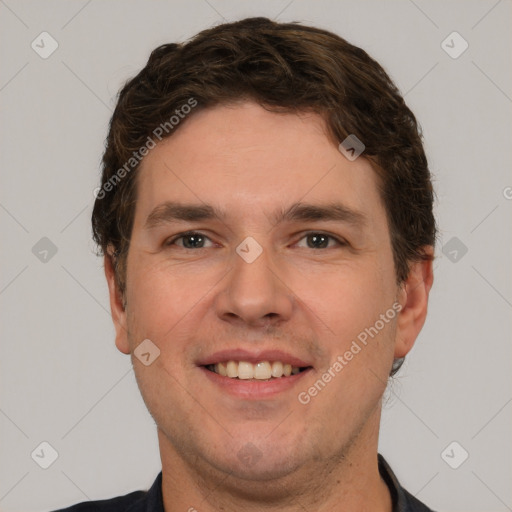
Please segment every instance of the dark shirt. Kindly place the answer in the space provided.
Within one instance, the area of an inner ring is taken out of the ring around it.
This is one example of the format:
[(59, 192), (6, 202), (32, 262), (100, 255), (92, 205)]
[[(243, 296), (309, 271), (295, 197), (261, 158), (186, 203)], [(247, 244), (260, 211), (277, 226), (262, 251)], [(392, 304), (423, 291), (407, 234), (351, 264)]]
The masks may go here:
[[(160, 472), (149, 491), (136, 491), (121, 497), (106, 500), (85, 502), (54, 512), (164, 512), (161, 484), (162, 486), (162, 472)], [(382, 455), (378, 454), (379, 470), (382, 477), (389, 488), (393, 505), (392, 512), (434, 512), (418, 500), (404, 489), (399, 483), (396, 477)]]

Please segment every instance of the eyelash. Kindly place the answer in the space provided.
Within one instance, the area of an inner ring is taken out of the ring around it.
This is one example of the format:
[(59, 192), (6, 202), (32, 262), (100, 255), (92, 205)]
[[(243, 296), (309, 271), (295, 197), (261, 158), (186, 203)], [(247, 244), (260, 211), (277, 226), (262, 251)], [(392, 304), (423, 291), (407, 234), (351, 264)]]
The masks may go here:
[[(177, 235), (171, 239), (166, 240), (163, 245), (166, 247), (170, 247), (178, 240), (184, 238), (188, 236), (199, 235), (211, 241), (209, 237), (200, 232), (196, 231), (186, 231), (188, 232), (181, 233)], [(304, 239), (311, 235), (320, 235), (328, 238), (329, 239), (333, 240), (341, 247), (347, 246), (348, 244), (346, 241), (320, 231), (310, 231), (305, 233), (299, 241)], [(196, 250), (205, 249), (208, 247), (200, 247), (195, 249), (184, 247), (180, 247), (187, 250)], [(325, 248), (319, 248), (324, 250), (330, 247)], [(315, 250), (320, 250), (318, 249), (312, 249)]]

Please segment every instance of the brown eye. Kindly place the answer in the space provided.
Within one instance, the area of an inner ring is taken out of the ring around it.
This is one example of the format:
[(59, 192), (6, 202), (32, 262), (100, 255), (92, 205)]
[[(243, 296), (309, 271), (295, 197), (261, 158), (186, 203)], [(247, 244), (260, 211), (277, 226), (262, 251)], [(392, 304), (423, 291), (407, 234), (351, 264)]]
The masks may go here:
[(342, 246), (346, 245), (346, 243), (330, 235), (316, 232), (312, 232), (305, 235), (301, 240), (306, 240), (307, 248), (318, 249), (322, 249), (329, 248), (330, 241), (334, 241), (335, 245)]
[[(210, 239), (201, 233), (195, 232), (187, 232), (173, 238), (173, 239), (166, 242), (165, 245), (168, 246), (176, 245), (183, 248), (188, 249), (196, 249), (205, 248), (204, 244), (206, 240)], [(177, 244), (175, 243), (179, 240), (183, 242)]]
[(321, 234), (313, 234), (306, 237), (308, 241), (308, 246), (312, 248), (324, 248), (328, 246), (329, 244), (329, 239), (330, 238), (325, 235)]

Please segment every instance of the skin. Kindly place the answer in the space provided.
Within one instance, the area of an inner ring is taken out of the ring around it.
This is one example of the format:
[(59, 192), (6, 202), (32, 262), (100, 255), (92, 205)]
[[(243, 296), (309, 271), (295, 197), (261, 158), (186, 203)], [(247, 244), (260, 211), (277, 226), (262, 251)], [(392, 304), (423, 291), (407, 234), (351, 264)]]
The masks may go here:
[[(246, 510), (391, 511), (391, 496), (377, 469), (377, 453), (381, 401), (393, 359), (407, 355), (424, 323), (433, 276), (431, 262), (413, 263), (407, 281), (398, 287), (385, 211), (377, 186), (377, 175), (363, 156), (350, 163), (327, 136), (324, 122), (318, 114), (274, 114), (249, 101), (229, 106), (219, 106), (193, 113), (174, 134), (151, 150), (141, 164), (134, 224), (127, 262), (126, 309), (116, 286), (110, 257), (104, 257), (118, 350), (131, 355), (140, 391), (157, 426), (162, 465), (164, 506), (167, 512), (193, 510), (201, 512)], [(249, 350), (278, 348), (309, 362), (314, 368), (295, 386), (267, 400), (245, 400), (230, 396), (209, 381), (196, 363), (199, 358), (217, 351), (242, 347)], [(298, 201), (320, 204), (335, 200), (366, 215), (364, 227), (329, 220), (273, 224), (270, 213)], [(363, 331), (374, 324), (397, 300), (403, 309), (306, 405), (300, 403), (297, 394), (310, 388)], [(154, 207), (167, 200), (210, 204), (226, 210), (225, 220), (179, 221), (145, 230), (145, 220)], [(146, 367), (132, 353), (143, 339), (150, 339), (160, 350), (160, 357)], [(264, 249), (261, 255), (250, 265), (235, 252), (236, 247), (249, 235)], [(189, 229), (206, 235), (203, 248), (185, 248), (182, 238), (165, 247), (164, 242)], [(327, 248), (314, 248), (308, 235), (320, 232), (347, 242), (344, 246), (331, 239)], [(236, 455), (246, 446), (262, 456), (252, 465)]]

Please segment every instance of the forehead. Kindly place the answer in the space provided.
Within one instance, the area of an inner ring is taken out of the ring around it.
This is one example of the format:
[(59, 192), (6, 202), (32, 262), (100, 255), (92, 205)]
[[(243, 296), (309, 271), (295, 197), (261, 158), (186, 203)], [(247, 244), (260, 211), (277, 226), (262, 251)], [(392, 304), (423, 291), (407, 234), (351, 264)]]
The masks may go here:
[(312, 113), (273, 113), (252, 102), (228, 106), (224, 105), (197, 111), (171, 136), (159, 143), (144, 159), (138, 171), (136, 224), (140, 224), (155, 206), (165, 201), (177, 199), (188, 202), (212, 204), (229, 212), (230, 205), (237, 210), (236, 216), (274, 210), (276, 206), (286, 207), (299, 201), (314, 202), (341, 202), (351, 209), (369, 212), (384, 209), (377, 188), (377, 176), (368, 161), (361, 157), (352, 162), (348, 161), (329, 137), (325, 123), (321, 115)]

